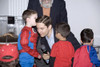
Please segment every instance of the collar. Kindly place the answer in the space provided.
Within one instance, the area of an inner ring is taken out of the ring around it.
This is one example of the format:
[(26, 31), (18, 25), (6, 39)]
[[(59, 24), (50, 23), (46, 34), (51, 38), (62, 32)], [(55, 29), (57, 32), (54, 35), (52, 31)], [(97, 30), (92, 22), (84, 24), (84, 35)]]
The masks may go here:
[(46, 36), (44, 37), (48, 40), (52, 40), (50, 39), (54, 38), (54, 29), (52, 27), (52, 32), (50, 37), (48, 39), (48, 36)]
[(32, 30), (32, 27), (25, 26), (26, 29), (30, 31)]

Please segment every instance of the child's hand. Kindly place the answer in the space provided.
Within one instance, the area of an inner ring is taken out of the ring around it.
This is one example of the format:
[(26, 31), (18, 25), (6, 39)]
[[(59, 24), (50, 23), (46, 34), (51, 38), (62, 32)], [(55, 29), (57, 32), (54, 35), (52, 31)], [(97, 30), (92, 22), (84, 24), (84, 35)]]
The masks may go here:
[(38, 59), (41, 59), (41, 55), (38, 55)]
[(48, 51), (47, 54), (43, 54), (43, 58), (44, 60), (48, 60), (50, 57), (50, 55)]

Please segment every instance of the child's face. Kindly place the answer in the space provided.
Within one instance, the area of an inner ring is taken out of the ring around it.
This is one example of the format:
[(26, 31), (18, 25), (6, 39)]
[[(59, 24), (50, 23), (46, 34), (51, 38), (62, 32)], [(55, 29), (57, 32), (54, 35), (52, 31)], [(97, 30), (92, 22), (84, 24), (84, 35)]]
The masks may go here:
[(37, 14), (34, 14), (30, 16), (29, 21), (30, 25), (32, 26), (36, 26), (36, 24)]

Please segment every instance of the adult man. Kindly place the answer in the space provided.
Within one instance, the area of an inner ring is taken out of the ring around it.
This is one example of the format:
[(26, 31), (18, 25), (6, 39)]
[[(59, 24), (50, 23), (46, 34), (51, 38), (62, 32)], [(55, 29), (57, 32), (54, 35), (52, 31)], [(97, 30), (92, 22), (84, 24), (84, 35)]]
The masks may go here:
[[(55, 25), (60, 22), (64, 22), (68, 23), (67, 14), (67, 12), (65, 6), (65, 1), (63, 0), (29, 0), (28, 9), (31, 9), (37, 11), (38, 15), (38, 17), (40, 17), (44, 15), (50, 16), (52, 20), (52, 25), (55, 29)], [(80, 44), (79, 44), (77, 40), (73, 41), (73, 37), (74, 37), (73, 33), (70, 33), (70, 36), (68, 38), (69, 42), (70, 40), (73, 45), (76, 51), (77, 48), (77, 46), (78, 48)], [(74, 45), (77, 44), (79, 45)]]
[(29, 0), (28, 9), (31, 9), (37, 11), (38, 15), (38, 17), (45, 15), (50, 16), (52, 20), (53, 23), (51, 24), (54, 26), (58, 23), (63, 21), (68, 22), (67, 15), (66, 6), (65, 5), (65, 1), (63, 0)]
[[(55, 58), (53, 58), (51, 57), (50, 59), (50, 57), (49, 54), (51, 50), (53, 44), (58, 41), (56, 37), (55, 36), (55, 32), (53, 27), (52, 26), (52, 22), (50, 17), (46, 16), (41, 16), (43, 17), (38, 18), (36, 22), (37, 30), (41, 37), (38, 38), (38, 42), (37, 47), (38, 52), (40, 53), (43, 58), (38, 60), (36, 60), (37, 67), (49, 67), (50, 66), (51, 67), (53, 65)], [(70, 34), (67, 39), (69, 41), (72, 43), (74, 42), (78, 42), (77, 41), (74, 36), (70, 36)], [(77, 44), (71, 44), (76, 47), (73, 48), (76, 49), (81, 45)], [(49, 59), (49, 57), (51, 62), (50, 61), (50, 65), (45, 63), (44, 60), (48, 61), (47, 60)], [(44, 53), (44, 51), (47, 51), (47, 54)]]

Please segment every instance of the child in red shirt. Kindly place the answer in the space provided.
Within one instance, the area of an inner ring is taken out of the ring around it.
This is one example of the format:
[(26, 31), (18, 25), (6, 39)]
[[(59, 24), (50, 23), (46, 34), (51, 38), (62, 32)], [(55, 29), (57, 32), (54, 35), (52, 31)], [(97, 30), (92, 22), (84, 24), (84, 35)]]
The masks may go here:
[(76, 50), (75, 55), (74, 53), (74, 58), (73, 67), (100, 67), (100, 60), (98, 58), (97, 53), (94, 47), (93, 48), (94, 35), (94, 31), (93, 33), (92, 29), (88, 28), (86, 28), (82, 30), (80, 34), (80, 37), (82, 46)]
[[(51, 55), (50, 56), (55, 58), (54, 67), (71, 67), (72, 61), (71, 61), (74, 55), (74, 48), (71, 43), (72, 42), (67, 41), (66, 38), (69, 34), (70, 32), (70, 26), (67, 24), (62, 22), (62, 23), (57, 24), (55, 28), (56, 32), (56, 38), (60, 40), (54, 44), (51, 51)], [(51, 60), (51, 62), (52, 62), (52, 61)]]

